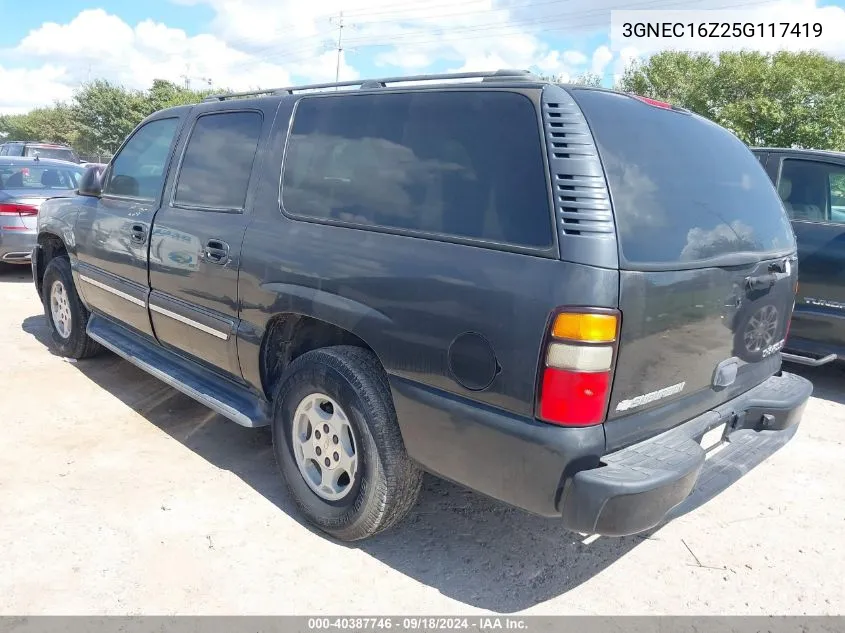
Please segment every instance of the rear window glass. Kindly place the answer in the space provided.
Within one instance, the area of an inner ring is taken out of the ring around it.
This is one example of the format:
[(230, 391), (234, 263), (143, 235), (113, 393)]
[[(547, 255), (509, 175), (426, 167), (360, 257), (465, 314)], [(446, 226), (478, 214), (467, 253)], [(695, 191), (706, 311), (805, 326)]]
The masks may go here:
[(284, 210), (293, 215), (383, 228), (416, 231), (531, 247), (549, 247), (552, 243), (552, 225), (536, 110), (529, 99), (516, 93), (474, 91), (468, 92), (408, 93), (305, 98), (298, 103), (285, 158), (282, 195)]
[(76, 157), (72, 150), (64, 148), (56, 148), (37, 146), (27, 146), (25, 150), (25, 156), (29, 157), (33, 157), (37, 155), (41, 158), (47, 158), (57, 160), (63, 160), (71, 162), (76, 162)]
[(709, 259), (733, 253), (781, 253), (794, 248), (794, 239), (790, 225), (773, 185), (760, 163), (746, 146), (726, 130), (700, 117), (660, 109), (623, 95), (597, 91), (573, 90), (573, 95), (583, 110), (596, 140), (610, 189), (622, 258), (629, 265), (705, 262)]
[(25, 190), (46, 189), (65, 190), (76, 189), (83, 171), (80, 169), (73, 169), (50, 166), (38, 166), (0, 165), (0, 190)]
[(195, 124), (184, 155), (175, 194), (175, 204), (212, 209), (244, 209), (248, 185), (262, 127), (262, 114), (255, 112), (231, 112), (200, 116)]

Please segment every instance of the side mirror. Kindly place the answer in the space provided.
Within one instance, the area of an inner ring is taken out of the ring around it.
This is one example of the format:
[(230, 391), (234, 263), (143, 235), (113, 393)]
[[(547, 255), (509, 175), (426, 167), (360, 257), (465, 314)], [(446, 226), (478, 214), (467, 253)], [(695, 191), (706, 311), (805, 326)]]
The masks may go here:
[(102, 194), (102, 183), (101, 179), (104, 169), (100, 166), (93, 166), (86, 169), (80, 181), (77, 191), (78, 195), (94, 197), (100, 197)]

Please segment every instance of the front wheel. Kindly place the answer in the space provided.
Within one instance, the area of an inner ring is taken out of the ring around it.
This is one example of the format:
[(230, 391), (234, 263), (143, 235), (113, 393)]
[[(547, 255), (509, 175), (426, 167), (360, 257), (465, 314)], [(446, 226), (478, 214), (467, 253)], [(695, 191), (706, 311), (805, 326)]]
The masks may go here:
[(101, 349), (100, 345), (88, 336), (86, 332), (89, 313), (81, 301), (75, 289), (69, 261), (63, 257), (57, 257), (49, 261), (45, 271), (42, 286), (42, 301), (47, 322), (57, 351), (63, 356), (75, 359), (88, 358), (98, 353)]
[(279, 382), (274, 399), (273, 442), (277, 462), (297, 507), (312, 524), (342, 541), (353, 541), (369, 537), (394, 525), (408, 513), (417, 500), (423, 475), (405, 452), (385, 374), (377, 359), (369, 350), (351, 346), (337, 346), (311, 351), (296, 359)]

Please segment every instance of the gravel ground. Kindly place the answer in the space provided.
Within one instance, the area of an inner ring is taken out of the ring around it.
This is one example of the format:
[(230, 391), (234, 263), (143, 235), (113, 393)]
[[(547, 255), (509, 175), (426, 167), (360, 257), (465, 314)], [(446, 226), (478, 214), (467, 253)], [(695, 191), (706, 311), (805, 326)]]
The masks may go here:
[(348, 547), (331, 541), (301, 524), (275, 470), (268, 431), (240, 428), (110, 354), (73, 364), (50, 353), (47, 328), (27, 268), (0, 272), (3, 435), (0, 442), (0, 614), (475, 614), (480, 612), (554, 614), (843, 614), (845, 605), (845, 374), (839, 366), (797, 371), (813, 380), (817, 389), (794, 439), (723, 493), (697, 509), (644, 536), (586, 542), (551, 520), (533, 517), (429, 476), (419, 504), (407, 522), (371, 541)]

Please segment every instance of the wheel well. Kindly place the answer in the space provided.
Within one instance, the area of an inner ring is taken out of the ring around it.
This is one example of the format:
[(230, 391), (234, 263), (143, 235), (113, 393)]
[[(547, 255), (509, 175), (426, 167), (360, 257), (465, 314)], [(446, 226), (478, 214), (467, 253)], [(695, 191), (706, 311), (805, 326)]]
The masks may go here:
[(374, 351), (361, 338), (349, 331), (321, 320), (297, 314), (283, 314), (273, 317), (266, 328), (260, 356), (262, 386), (268, 398), (272, 398), (277, 382), (289, 364), (298, 357), (307, 352), (319, 348), (338, 345), (351, 345)]
[(54, 234), (44, 233), (38, 236), (37, 242), (41, 249), (36, 274), (36, 284), (39, 294), (41, 293), (43, 278), (47, 265), (52, 258), (63, 256), (67, 257), (67, 250), (62, 240)]

